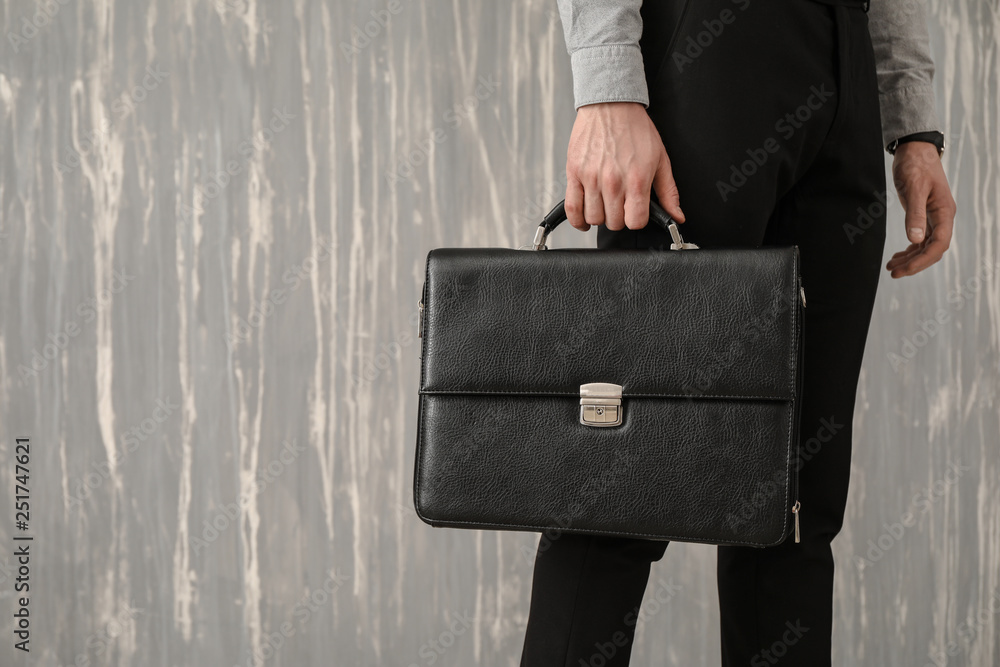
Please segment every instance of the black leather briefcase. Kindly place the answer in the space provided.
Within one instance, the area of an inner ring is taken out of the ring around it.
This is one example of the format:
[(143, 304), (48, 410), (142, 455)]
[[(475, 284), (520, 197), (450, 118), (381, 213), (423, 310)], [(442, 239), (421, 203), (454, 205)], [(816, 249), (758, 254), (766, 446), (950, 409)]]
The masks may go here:
[(684, 243), (666, 212), (653, 203), (650, 222), (668, 228), (674, 241), (670, 250), (545, 249), (546, 235), (566, 217), (562, 203), (546, 217), (529, 249), (437, 249), (429, 252), (420, 310), (422, 339), (414, 497), (417, 514), (430, 525), (463, 528), (569, 532), (762, 547), (778, 544), (798, 529), (798, 409), (801, 384), (803, 293), (797, 247), (703, 249)]

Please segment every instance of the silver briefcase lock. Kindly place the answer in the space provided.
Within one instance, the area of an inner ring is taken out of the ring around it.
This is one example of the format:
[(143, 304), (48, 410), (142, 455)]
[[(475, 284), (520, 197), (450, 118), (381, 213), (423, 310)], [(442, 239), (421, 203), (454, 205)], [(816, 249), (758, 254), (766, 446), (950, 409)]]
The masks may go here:
[(588, 383), (580, 386), (580, 422), (585, 425), (595, 427), (609, 427), (621, 425), (623, 412), (622, 401), (622, 386), (611, 383)]

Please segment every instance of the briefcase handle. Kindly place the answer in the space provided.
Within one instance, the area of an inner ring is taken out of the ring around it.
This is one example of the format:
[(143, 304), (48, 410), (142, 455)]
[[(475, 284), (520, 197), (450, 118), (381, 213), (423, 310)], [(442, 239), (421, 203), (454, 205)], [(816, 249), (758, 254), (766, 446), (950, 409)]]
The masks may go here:
[[(567, 219), (565, 208), (565, 200), (562, 200), (546, 215), (538, 227), (532, 244), (522, 247), (523, 249), (538, 250), (543, 250), (547, 249), (545, 242), (549, 233), (554, 230), (557, 226)], [(649, 219), (655, 222), (670, 233), (673, 241), (671, 245), (671, 250), (698, 249), (696, 244), (684, 242), (676, 224), (661, 206), (651, 199)]]

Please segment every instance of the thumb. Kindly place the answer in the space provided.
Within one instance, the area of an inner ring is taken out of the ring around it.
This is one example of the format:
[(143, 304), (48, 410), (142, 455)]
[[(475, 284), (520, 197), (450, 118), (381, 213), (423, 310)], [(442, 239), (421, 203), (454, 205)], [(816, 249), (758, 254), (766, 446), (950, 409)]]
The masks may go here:
[(685, 216), (680, 207), (678, 189), (673, 177), (669, 159), (664, 151), (655, 171), (652, 186), (662, 207), (673, 218), (680, 223), (685, 222)]
[(908, 194), (903, 201), (905, 212), (905, 225), (907, 238), (912, 243), (920, 243), (927, 237), (927, 206), (928, 192), (914, 190)]

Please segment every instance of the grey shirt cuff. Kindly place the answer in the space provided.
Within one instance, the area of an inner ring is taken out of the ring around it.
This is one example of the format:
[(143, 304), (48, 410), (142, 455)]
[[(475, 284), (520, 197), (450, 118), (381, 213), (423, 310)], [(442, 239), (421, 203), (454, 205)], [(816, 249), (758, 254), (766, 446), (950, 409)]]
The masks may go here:
[(895, 140), (915, 133), (931, 131), (941, 131), (941, 125), (936, 112), (933, 85), (919, 85), (890, 90), (880, 94), (881, 115), (883, 120), (883, 146), (887, 146)]
[(648, 107), (649, 101), (642, 56), (639, 46), (630, 44), (611, 44), (580, 48), (572, 53), (571, 61), (574, 85), (575, 108), (586, 105), (607, 102), (636, 102)]

